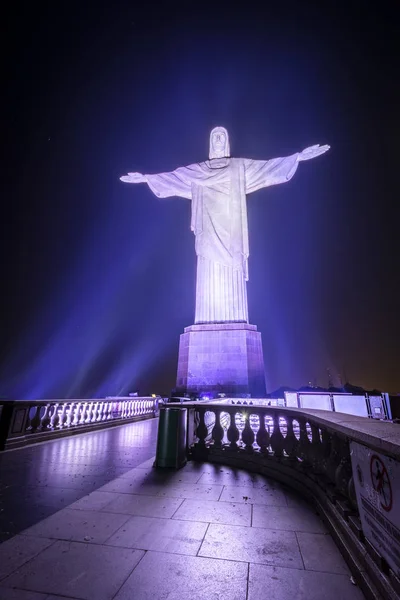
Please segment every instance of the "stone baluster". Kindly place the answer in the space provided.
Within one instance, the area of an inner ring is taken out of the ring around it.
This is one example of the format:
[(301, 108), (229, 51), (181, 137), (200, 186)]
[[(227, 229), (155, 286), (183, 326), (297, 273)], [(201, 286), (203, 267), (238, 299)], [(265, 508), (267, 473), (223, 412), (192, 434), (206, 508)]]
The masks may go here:
[(127, 416), (127, 412), (128, 402), (126, 401), (122, 401), (121, 404), (121, 418), (125, 419)]
[(322, 458), (323, 466), (323, 471), (326, 475), (327, 467), (327, 462), (329, 458), (331, 450), (331, 436), (329, 432), (324, 428), (321, 431), (322, 442), (321, 443)]
[(81, 409), (80, 415), (79, 424), (83, 424), (85, 423), (85, 419), (87, 406), (87, 402), (84, 402)]
[(74, 414), (74, 418), (72, 422), (72, 426), (76, 426), (79, 424), (80, 420), (81, 404), (83, 403), (79, 402), (76, 405)]
[(279, 458), (283, 456), (284, 444), (284, 438), (280, 428), (279, 415), (276, 411), (273, 414), (273, 432), (271, 436), (270, 441), (271, 447), (274, 454), (274, 457)]
[(255, 436), (253, 430), (251, 429), (250, 422), (250, 414), (248, 413), (244, 415), (245, 421), (245, 425), (242, 434), (242, 441), (245, 445), (245, 449), (246, 451), (251, 453), (254, 451), (253, 444), (255, 440)]
[(308, 437), (307, 427), (307, 423), (304, 417), (299, 417), (298, 421), (300, 430), (300, 438), (298, 446), (299, 450), (299, 456), (302, 460), (302, 464), (306, 466), (310, 464), (309, 456), (310, 448), (310, 441)]
[(197, 426), (196, 431), (195, 433), (198, 439), (198, 446), (201, 448), (205, 448), (206, 444), (205, 440), (206, 440), (208, 433), (208, 429), (205, 423), (205, 413), (206, 411), (202, 408), (198, 410), (199, 419), (199, 423)]
[(335, 481), (336, 487), (340, 493), (345, 496), (349, 497), (349, 484), (352, 477), (352, 470), (350, 454), (349, 444), (347, 439), (339, 439), (340, 447), (340, 462), (335, 472)]
[(114, 403), (110, 401), (109, 403), (108, 401), (107, 412), (107, 420), (111, 420), (113, 417), (113, 407)]
[(55, 429), (58, 425), (59, 419), (59, 403), (55, 403), (52, 407), (52, 412), (50, 420), (50, 427), (51, 429)]
[(91, 416), (93, 408), (93, 404), (95, 404), (91, 401), (88, 402), (86, 417), (85, 422), (86, 423), (88, 424), (91, 423)]
[[(26, 430), (32, 433), (36, 432), (40, 425), (40, 417), (41, 407), (42, 406), (38, 405), (30, 408), (28, 414), (28, 418), (29, 424)], [(31, 413), (33, 413), (32, 418), (30, 417)]]
[(222, 426), (220, 421), (221, 415), (221, 410), (216, 409), (215, 414), (215, 422), (211, 435), (214, 442), (214, 448), (218, 449), (222, 448), (222, 442), (224, 435), (224, 430)]
[(98, 413), (97, 422), (101, 422), (103, 419), (104, 402), (102, 400), (99, 404)]
[(67, 416), (66, 423), (66, 427), (69, 428), (70, 427), (73, 420), (76, 403), (74, 402), (70, 402), (68, 405)]
[(230, 410), (229, 413), (230, 420), (230, 424), (227, 433), (227, 437), (230, 443), (230, 448), (237, 451), (238, 447), (237, 441), (238, 442), (240, 435), (238, 427), (237, 429), (236, 421), (235, 417), (236, 417), (236, 410)]
[(98, 402), (98, 401), (93, 403), (91, 415), (91, 423), (95, 423), (97, 418)]
[(311, 441), (309, 455), (310, 461), (313, 467), (314, 473), (319, 474), (323, 474), (324, 470), (323, 449), (321, 440), (320, 431), (318, 426), (310, 422), (311, 432)]
[(341, 450), (339, 437), (335, 434), (330, 435), (330, 453), (326, 463), (326, 469), (325, 471), (328, 478), (333, 485), (336, 486), (336, 471), (341, 461), (341, 457), (340, 452)]
[(259, 428), (256, 435), (256, 441), (259, 447), (262, 454), (268, 455), (269, 451), (268, 449), (270, 442), (270, 437), (269, 432), (265, 425), (265, 416), (264, 412), (258, 412), (259, 420), (259, 424), (260, 422)]
[(42, 417), (41, 418), (41, 422), (40, 429), (41, 431), (45, 431), (49, 429), (50, 421), (51, 403), (48, 403), (45, 407), (45, 409)]
[(284, 450), (287, 455), (289, 460), (292, 461), (297, 462), (298, 441), (294, 433), (293, 424), (293, 417), (287, 415), (286, 419), (287, 425), (287, 432), (285, 437), (283, 446)]
[(67, 406), (67, 402), (66, 402), (61, 405), (61, 410), (59, 416), (58, 428), (61, 429), (63, 429), (65, 423), (66, 417)]

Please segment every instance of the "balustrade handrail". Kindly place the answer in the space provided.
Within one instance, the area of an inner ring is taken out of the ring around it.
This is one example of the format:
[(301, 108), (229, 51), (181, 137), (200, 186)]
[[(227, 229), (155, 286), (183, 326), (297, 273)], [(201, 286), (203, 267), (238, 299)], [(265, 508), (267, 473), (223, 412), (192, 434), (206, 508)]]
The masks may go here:
[(359, 443), (385, 454), (400, 461), (400, 425), (387, 421), (374, 420), (359, 416), (336, 412), (313, 409), (278, 407), (266, 406), (254, 404), (236, 404), (225, 404), (220, 401), (214, 402), (208, 401), (196, 402), (168, 403), (167, 408), (193, 408), (205, 411), (210, 410), (214, 411), (218, 409), (229, 414), (235, 413), (262, 414), (266, 416), (290, 417), (295, 419), (301, 417), (318, 426), (326, 429), (340, 436)]
[(155, 400), (156, 398), (152, 396), (120, 396), (116, 397), (96, 398), (82, 398), (60, 399), (54, 398), (43, 400), (36, 400), (0, 399), (0, 405), (17, 404), (20, 406), (25, 405), (37, 406), (38, 405), (44, 406), (50, 403), (67, 404), (73, 402), (102, 402), (106, 403), (122, 401), (126, 401)]
[(159, 398), (147, 396), (124, 397), (120, 396), (96, 399), (71, 399), (25, 400), (0, 401), (0, 450), (16, 447), (44, 439), (81, 431), (86, 431), (119, 423), (156, 416)]

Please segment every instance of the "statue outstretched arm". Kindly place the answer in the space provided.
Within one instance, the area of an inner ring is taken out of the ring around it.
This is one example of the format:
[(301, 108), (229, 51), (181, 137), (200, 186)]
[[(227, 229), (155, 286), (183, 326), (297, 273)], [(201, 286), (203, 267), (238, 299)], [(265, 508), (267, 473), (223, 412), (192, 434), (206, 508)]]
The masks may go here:
[(143, 183), (147, 182), (146, 176), (140, 173), (134, 172), (136, 173), (128, 173), (127, 175), (123, 176), (120, 177), (120, 180), (127, 183)]
[(151, 190), (157, 197), (164, 198), (176, 196), (192, 199), (192, 185), (205, 185), (210, 175), (205, 166), (205, 163), (196, 163), (184, 167), (180, 167), (173, 171), (164, 173), (154, 174), (128, 173), (127, 175), (120, 177), (120, 180), (127, 183), (147, 183)]
[(302, 161), (309, 160), (318, 156), (326, 152), (330, 149), (330, 145), (323, 145), (321, 146), (319, 144), (308, 147), (298, 154), (298, 161)]
[(191, 184), (183, 177), (181, 172), (186, 168), (180, 168), (175, 171), (157, 174), (128, 173), (127, 175), (120, 177), (120, 180), (127, 183), (147, 183), (151, 190), (157, 197), (164, 198), (176, 196), (183, 197), (191, 199)]
[(246, 194), (251, 193), (262, 188), (287, 182), (293, 177), (298, 167), (299, 162), (312, 159), (326, 152), (330, 147), (327, 145), (314, 145), (290, 156), (281, 158), (277, 158), (265, 161), (260, 160), (244, 159), (246, 183)]

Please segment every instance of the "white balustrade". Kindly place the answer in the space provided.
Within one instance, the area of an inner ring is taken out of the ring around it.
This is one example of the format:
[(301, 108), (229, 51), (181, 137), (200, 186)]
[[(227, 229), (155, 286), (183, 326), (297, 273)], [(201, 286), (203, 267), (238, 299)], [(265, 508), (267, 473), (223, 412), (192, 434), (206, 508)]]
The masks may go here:
[(6, 439), (15, 438), (31, 434), (43, 436), (56, 432), (74, 430), (102, 424), (106, 424), (118, 421), (155, 416), (157, 408), (157, 400), (153, 398), (139, 398), (135, 398), (78, 400), (65, 400), (22, 402), (14, 402), (14, 410), (20, 412), (15, 414), (20, 414), (23, 407), (26, 415), (23, 423), (24, 429), (14, 433), (11, 428)]

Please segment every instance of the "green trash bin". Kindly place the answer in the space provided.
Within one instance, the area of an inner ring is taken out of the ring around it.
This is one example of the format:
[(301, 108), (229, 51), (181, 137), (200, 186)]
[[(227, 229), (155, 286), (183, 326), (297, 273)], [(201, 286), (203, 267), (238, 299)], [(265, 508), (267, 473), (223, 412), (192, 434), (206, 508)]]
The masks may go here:
[(185, 465), (187, 461), (186, 450), (186, 438), (187, 412), (185, 408), (173, 408), (161, 407), (160, 411), (158, 431), (155, 467), (179, 469)]

